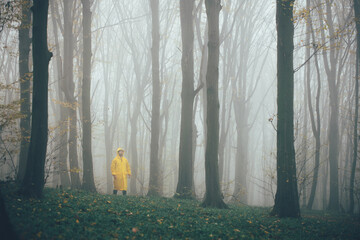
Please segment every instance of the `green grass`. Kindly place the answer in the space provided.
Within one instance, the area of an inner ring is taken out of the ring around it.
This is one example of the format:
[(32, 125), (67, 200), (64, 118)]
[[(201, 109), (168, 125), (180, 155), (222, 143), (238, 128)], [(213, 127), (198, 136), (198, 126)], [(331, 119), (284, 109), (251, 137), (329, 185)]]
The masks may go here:
[(16, 231), (22, 239), (174, 239), (360, 239), (360, 223), (349, 216), (307, 212), (301, 219), (280, 219), (268, 216), (270, 209), (264, 208), (247, 207), (230, 205), (229, 210), (205, 209), (199, 206), (200, 202), (188, 200), (126, 196), (118, 196), (95, 194), (82, 191), (62, 191), (54, 189), (45, 189), (43, 200), (24, 199), (16, 195), (14, 190), (10, 190), (8, 186), (2, 186), (2, 190), (10, 217)]

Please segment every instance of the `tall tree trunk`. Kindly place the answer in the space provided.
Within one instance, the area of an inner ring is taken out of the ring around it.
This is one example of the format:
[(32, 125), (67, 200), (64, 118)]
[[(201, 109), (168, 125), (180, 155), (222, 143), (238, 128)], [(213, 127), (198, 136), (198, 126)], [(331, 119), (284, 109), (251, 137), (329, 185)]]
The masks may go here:
[[(104, 139), (106, 153), (105, 157), (106, 157), (105, 173), (106, 179), (106, 188), (108, 194), (112, 193), (113, 187), (113, 182), (111, 172), (110, 170), (111, 162), (115, 155), (116, 154), (113, 148), (114, 146), (114, 139), (119, 139), (114, 135), (118, 133), (117, 129), (119, 124), (118, 125), (118, 120), (120, 115), (121, 109), (119, 101), (120, 81), (115, 81), (115, 86), (111, 86), (109, 78), (109, 65), (103, 61), (103, 66), (104, 72), (103, 76), (105, 89), (104, 94), (104, 106), (103, 110), (104, 122), (104, 131), (105, 141)], [(108, 52), (110, 52), (111, 44), (112, 43), (108, 42)], [(113, 100), (112, 101), (112, 106), (109, 105), (109, 99)], [(113, 97), (111, 99), (112, 93), (115, 93)], [(111, 117), (108, 116), (111, 111)], [(112, 111), (109, 110), (111, 106)]]
[[(308, 179), (307, 176), (307, 154), (308, 146), (307, 142), (308, 116), (307, 108), (308, 104), (308, 94), (311, 94), (311, 92), (307, 90), (306, 85), (307, 87), (307, 81), (310, 81), (310, 75), (311, 71), (310, 64), (310, 60), (306, 65), (304, 72), (304, 108), (304, 114), (302, 139), (301, 148), (302, 148), (301, 153), (302, 158), (301, 159), (301, 180), (302, 204), (303, 207), (306, 207), (307, 201), (307, 193), (306, 188)], [(307, 46), (305, 49), (305, 62), (310, 58), (310, 36), (311, 38), (310, 31), (310, 27), (307, 22), (306, 29), (306, 33), (305, 46)], [(306, 9), (310, 9), (310, 0), (306, 0)]]
[(86, 190), (95, 192), (96, 190), (94, 181), (93, 166), (92, 149), (91, 108), (91, 58), (92, 54), (91, 43), (91, 18), (92, 14), (90, 9), (91, 5), (90, 0), (82, 0), (83, 10), (83, 73), (82, 95), (83, 117), (82, 115), (83, 127), (83, 183), (82, 187)]
[[(131, 167), (132, 171), (132, 175), (130, 183), (130, 192), (136, 195), (137, 191), (138, 171), (139, 164), (137, 134), (138, 136), (138, 119), (140, 115), (142, 103), (144, 99), (144, 90), (146, 82), (144, 78), (145, 77), (141, 77), (140, 70), (137, 59), (134, 52), (133, 58), (135, 70), (136, 80), (136, 99), (135, 104), (133, 107), (133, 111), (130, 122), (131, 129), (130, 138), (130, 153), (132, 166)], [(145, 72), (150, 68), (146, 67), (147, 70)], [(146, 66), (150, 66), (147, 63)], [(132, 49), (133, 51), (136, 49)]]
[[(113, 139), (114, 134), (113, 134), (116, 130), (116, 128), (117, 124), (113, 124), (115, 123), (109, 121), (109, 115), (108, 117), (110, 87), (108, 82), (108, 73), (104, 73), (104, 83), (105, 87), (104, 92), (104, 106), (103, 110), (104, 122), (104, 133), (105, 141), (104, 139), (105, 147), (105, 152), (106, 164), (105, 168), (106, 184), (106, 191), (108, 194), (112, 193), (113, 187), (113, 183), (112, 176), (110, 170), (111, 163), (114, 155), (113, 148), (113, 144), (114, 137)], [(114, 126), (113, 130), (112, 126)]]
[(74, 48), (73, 25), (72, 19), (71, 10), (73, 6), (73, 0), (64, 0), (64, 66), (64, 72), (63, 91), (65, 95), (66, 100), (69, 105), (68, 110), (69, 138), (68, 145), (69, 143), (69, 158), (70, 166), (71, 188), (77, 189), (81, 187), (78, 162), (77, 145), (77, 104), (76, 100), (74, 96), (75, 86), (73, 79), (73, 52)]
[(328, 208), (330, 210), (339, 211), (339, 185), (338, 168), (339, 146), (338, 147), (339, 141), (339, 123), (338, 119), (339, 111), (338, 90), (334, 83), (335, 79), (331, 78), (331, 82), (329, 82), (330, 92), (330, 118), (328, 132), (329, 130), (329, 152), (330, 178), (330, 192)]
[[(138, 162), (137, 141), (137, 134), (138, 130), (137, 127), (138, 121), (138, 117), (140, 113), (140, 109), (141, 103), (137, 102), (139, 104), (134, 111), (133, 115), (130, 122), (131, 126), (130, 143), (130, 150), (132, 166), (132, 178), (130, 184), (130, 191), (133, 195), (137, 193), (137, 189), (136, 185), (138, 176)], [(137, 97), (138, 99), (138, 94)]]
[(31, 39), (29, 35), (30, 33), (31, 17), (31, 13), (30, 9), (31, 5), (31, 0), (26, 0), (21, 3), (22, 13), (21, 20), (21, 24), (19, 30), (19, 64), (20, 86), (20, 94), (21, 102), (20, 109), (22, 116), (20, 120), (21, 137), (19, 163), (19, 167), (17, 179), (19, 183), (23, 180), (25, 173), (27, 156), (28, 152), (30, 132), (30, 119), (31, 115), (30, 110), (30, 93), (31, 75), (29, 69), (29, 59)]
[(325, 41), (326, 37), (324, 31), (323, 21), (326, 21), (326, 25), (330, 35), (329, 43), (330, 47), (329, 60), (327, 51), (323, 51), (324, 67), (326, 71), (328, 84), (329, 88), (330, 110), (330, 115), (328, 131), (328, 136), (329, 144), (328, 153), (330, 172), (330, 193), (329, 198), (328, 209), (330, 210), (339, 211), (339, 183), (338, 170), (339, 148), (339, 92), (337, 79), (337, 69), (338, 57), (337, 50), (335, 46), (335, 30), (333, 17), (332, 10), (332, 3), (327, 1), (325, 4), (326, 12), (326, 19), (322, 19), (323, 15), (320, 14), (320, 22), (322, 39)]
[(353, 214), (354, 208), (354, 185), (355, 179), (356, 165), (358, 154), (358, 124), (359, 118), (358, 120), (359, 102), (359, 78), (360, 56), (360, 0), (354, 0), (354, 7), (356, 27), (357, 32), (356, 35), (357, 48), (356, 49), (356, 63), (355, 86), (355, 106), (354, 123), (354, 127), (353, 142), (354, 146), (353, 153), (353, 159), (351, 168), (350, 185), (350, 201), (349, 212)]
[(150, 172), (149, 187), (148, 196), (156, 196), (160, 195), (160, 185), (159, 172), (160, 168), (159, 155), (159, 145), (160, 123), (160, 113), (161, 91), (160, 83), (159, 66), (160, 33), (159, 10), (159, 0), (150, 0), (150, 5), (152, 13), (152, 47), (151, 51), (152, 57), (152, 87), (153, 91), (152, 100), (152, 107), (151, 128), (150, 161)]
[(208, 62), (206, 78), (207, 98), (207, 114), (206, 118), (207, 128), (207, 135), (205, 155), (205, 173), (206, 189), (204, 201), (202, 202), (202, 206), (204, 207), (227, 208), (227, 205), (223, 201), (219, 182), (218, 161), (219, 133), (219, 100), (218, 91), (219, 69), (219, 49), (220, 45), (219, 36), (219, 14), (222, 8), (219, 0), (205, 0), (206, 11), (207, 15), (209, 40), (208, 43)]
[[(321, 83), (321, 78), (319, 65), (316, 53), (314, 57), (315, 61), (315, 65), (317, 74), (317, 92), (315, 101), (316, 109), (315, 108), (316, 114), (316, 123), (315, 120), (314, 113), (312, 103), (311, 95), (310, 80), (310, 76), (307, 76), (307, 84), (306, 86), (308, 94), (307, 93), (308, 101), (308, 105), (312, 131), (315, 139), (315, 151), (314, 172), (309, 199), (307, 205), (307, 209), (312, 209), (315, 197), (317, 187), (318, 183), (318, 176), (319, 172), (320, 162), (321, 133), (320, 128), (321, 128), (320, 109), (320, 105)], [(311, 29), (312, 38), (315, 39), (314, 29), (313, 31), (311, 17), (309, 17), (309, 25)], [(314, 51), (318, 51), (315, 48)], [(311, 73), (308, 71), (308, 75)]]
[(182, 198), (190, 198), (195, 197), (192, 195), (193, 183), (193, 130), (193, 106), (195, 94), (194, 93), (194, 39), (193, 18), (194, 0), (180, 0), (180, 14), (182, 38), (182, 76), (183, 74), (181, 101), (182, 99), (181, 118), (180, 136), (179, 159), (179, 167), (178, 182), (175, 196)]
[[(68, 137), (67, 124), (67, 112), (65, 107), (61, 104), (59, 104), (60, 117), (59, 122), (59, 138), (58, 142), (59, 148), (58, 152), (57, 157), (58, 168), (60, 176), (60, 183), (62, 187), (66, 189), (70, 187), (70, 180), (68, 168), (67, 164), (68, 146), (67, 141)], [(53, 32), (55, 40), (55, 48), (56, 52), (55, 57), (57, 73), (57, 82), (58, 86), (57, 90), (57, 94), (60, 102), (64, 102), (64, 97), (62, 92), (61, 87), (63, 80), (63, 73), (61, 57), (59, 40), (58, 35), (58, 27), (56, 23), (56, 17), (59, 17), (58, 9), (54, 1), (50, 2), (52, 20), (53, 26)]]
[(32, 8), (33, 14), (32, 46), (33, 54), (33, 62), (34, 66), (33, 73), (33, 88), (32, 111), (31, 134), (27, 163), (24, 178), (21, 187), (22, 194), (29, 196), (40, 198), (42, 195), (44, 184), (44, 169), (46, 154), (48, 134), (48, 67), (52, 54), (48, 51), (47, 42), (47, 21), (49, 0), (34, 0), (34, 4)]
[(294, 50), (293, 36), (294, 38), (293, 13), (293, 8), (294, 0), (277, 0), (276, 17), (278, 41), (277, 52), (277, 65), (278, 87), (277, 102), (278, 110), (277, 133), (277, 189), (275, 197), (275, 204), (271, 214), (281, 217), (300, 217), (300, 212), (296, 173), (296, 168), (294, 144), (293, 104), (294, 92), (293, 52)]
[(234, 99), (234, 103), (233, 106), (235, 114), (236, 124), (236, 136), (237, 140), (236, 144), (235, 169), (235, 184), (233, 194), (233, 200), (238, 201), (242, 203), (247, 204), (248, 194), (246, 179), (248, 168), (248, 146), (249, 132), (248, 127), (244, 124), (248, 122), (248, 112), (245, 103), (245, 99), (241, 99), (237, 98), (238, 99)]

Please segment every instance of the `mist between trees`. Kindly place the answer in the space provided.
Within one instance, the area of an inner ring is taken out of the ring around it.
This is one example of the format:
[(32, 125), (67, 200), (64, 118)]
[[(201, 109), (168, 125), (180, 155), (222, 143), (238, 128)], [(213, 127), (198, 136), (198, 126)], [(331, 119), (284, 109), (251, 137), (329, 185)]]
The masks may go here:
[[(279, 98), (293, 103), (293, 128), (295, 184), (300, 207), (359, 213), (360, 194), (359, 183), (359, 168), (356, 164), (358, 139), (357, 124), (358, 118), (357, 47), (358, 35), (353, 1), (343, 0), (283, 1), (255, 0), (231, 0), (221, 1), (117, 0), (49, 0), (47, 34), (48, 49), (53, 55), (49, 63), (48, 94), (48, 137), (44, 171), (45, 187), (80, 188), (111, 194), (113, 187), (110, 165), (118, 147), (123, 147), (133, 173), (129, 181), (128, 194), (204, 199), (208, 190), (206, 186), (205, 156), (216, 156), (212, 161), (218, 169), (207, 177), (218, 179), (220, 201), (260, 206), (274, 206), (278, 180), (277, 163), (277, 135), (279, 130), (278, 115)], [(13, 1), (11, 10), (3, 2), (1, 6), (0, 91), (1, 106), (0, 135), (0, 180), (14, 179), (21, 182), (25, 176), (30, 137), (32, 82), (33, 77), (31, 4), (27, 1)], [(285, 20), (276, 25), (276, 9), (282, 8), (286, 16), (293, 15), (284, 36), (292, 36), (290, 30), (294, 26), (292, 58), (293, 96), (278, 95), (280, 73), (278, 60), (280, 30)]]

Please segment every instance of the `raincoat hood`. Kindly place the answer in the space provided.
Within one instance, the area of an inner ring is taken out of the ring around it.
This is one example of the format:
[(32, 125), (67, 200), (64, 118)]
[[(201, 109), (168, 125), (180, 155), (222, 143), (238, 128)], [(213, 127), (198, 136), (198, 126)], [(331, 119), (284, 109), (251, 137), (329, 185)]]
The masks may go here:
[(126, 151), (122, 148), (118, 148), (116, 151), (117, 155), (120, 154), (117, 152), (121, 151), (125, 151), (124, 152)]

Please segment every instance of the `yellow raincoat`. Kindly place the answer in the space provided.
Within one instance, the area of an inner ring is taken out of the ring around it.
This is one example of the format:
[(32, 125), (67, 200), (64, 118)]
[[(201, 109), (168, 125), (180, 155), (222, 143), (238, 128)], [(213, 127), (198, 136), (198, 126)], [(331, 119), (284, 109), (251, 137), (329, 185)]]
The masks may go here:
[(122, 148), (118, 148), (116, 152), (117, 156), (112, 160), (111, 168), (111, 172), (113, 176), (117, 176), (114, 179), (114, 190), (125, 191), (127, 190), (127, 175), (131, 175), (131, 171), (130, 166), (127, 159), (123, 156), (121, 158), (118, 152), (123, 149)]

